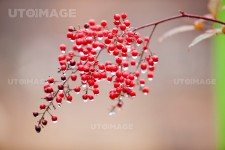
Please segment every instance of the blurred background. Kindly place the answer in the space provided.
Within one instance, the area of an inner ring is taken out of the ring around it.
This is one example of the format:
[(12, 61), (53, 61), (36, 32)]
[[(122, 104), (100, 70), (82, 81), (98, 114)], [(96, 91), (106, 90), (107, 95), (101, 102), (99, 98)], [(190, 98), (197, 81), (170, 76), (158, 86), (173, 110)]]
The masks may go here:
[[(85, 23), (92, 18), (99, 22), (104, 19), (112, 23), (114, 13), (126, 12), (133, 28), (138, 26), (164, 18), (178, 14), (178, 9), (195, 14), (203, 15), (207, 13), (207, 0), (120, 0), (72, 0), (62, 1), (58, 0), (34, 1), (22, 0), (18, 1), (8, 0), (0, 0), (0, 16), (1, 20), (0, 27), (0, 68), (1, 72), (0, 89), (0, 150), (38, 150), (42, 149), (51, 150), (73, 150), (77, 149), (82, 150), (115, 150), (119, 149), (144, 150), (214, 150), (216, 146), (216, 137), (213, 91), (216, 82), (200, 84), (192, 83), (193, 80), (213, 80), (212, 73), (210, 42), (208, 39), (189, 50), (187, 45), (201, 32), (196, 31), (177, 35), (161, 43), (157, 43), (157, 38), (165, 32), (176, 26), (191, 23), (190, 19), (182, 19), (166, 23), (158, 26), (151, 43), (151, 49), (158, 55), (160, 60), (156, 68), (154, 80), (149, 84), (151, 91), (149, 95), (145, 96), (139, 93), (137, 97), (131, 100), (127, 99), (123, 108), (119, 113), (113, 116), (108, 116), (108, 110), (114, 103), (108, 99), (108, 89), (112, 86), (106, 83), (101, 83), (101, 89), (102, 94), (97, 97), (94, 102), (84, 103), (78, 95), (72, 104), (67, 104), (53, 112), (59, 117), (58, 123), (54, 124), (50, 121), (40, 134), (36, 133), (34, 129), (37, 119), (32, 116), (32, 112), (39, 110), (39, 104), (43, 102), (40, 98), (44, 96), (43, 87), (43, 81), (50, 75), (58, 78), (57, 70), (58, 66), (57, 57), (59, 53), (58, 46), (62, 43), (72, 45), (66, 38), (67, 27), (71, 25), (77, 26)], [(19, 17), (9, 17), (9, 9), (76, 9), (76, 17), (39, 18)], [(150, 29), (145, 29), (140, 32), (144, 35), (149, 35)], [(106, 127), (107, 126), (126, 126), (127, 128)], [(110, 56), (101, 56), (102, 61)], [(189, 82), (177, 82), (184, 79)]]

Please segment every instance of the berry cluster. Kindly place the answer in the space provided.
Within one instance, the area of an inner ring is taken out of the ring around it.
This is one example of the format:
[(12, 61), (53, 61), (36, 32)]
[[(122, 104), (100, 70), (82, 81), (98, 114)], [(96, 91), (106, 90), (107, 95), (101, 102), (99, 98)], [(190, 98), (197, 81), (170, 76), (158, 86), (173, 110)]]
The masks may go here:
[[(82, 98), (84, 102), (93, 101), (96, 95), (100, 93), (98, 81), (106, 80), (113, 85), (108, 95), (111, 100), (116, 101), (116, 105), (112, 107), (110, 114), (114, 113), (116, 108), (121, 108), (123, 105), (123, 97), (136, 97), (136, 89), (141, 90), (146, 96), (149, 92), (149, 88), (145, 84), (145, 79), (152, 80), (154, 75), (155, 65), (158, 61), (158, 57), (151, 52), (148, 46), (151, 37), (143, 37), (130, 26), (131, 22), (127, 19), (127, 15), (124, 13), (120, 15), (115, 13), (114, 17), (114, 28), (110, 29), (109, 30), (107, 21), (103, 20), (98, 24), (92, 19), (80, 29), (70, 26), (67, 33), (67, 38), (73, 43), (72, 48), (62, 44), (59, 47), (61, 53), (58, 57), (60, 67), (58, 71), (61, 75), (61, 81), (56, 80), (52, 77), (48, 78), (44, 86), (44, 91), (46, 95), (43, 99), (50, 103), (46, 104), (40, 104), (41, 113), (37, 112), (33, 113), (34, 117), (40, 116), (38, 123), (35, 127), (36, 131), (40, 132), (42, 127), (48, 124), (45, 115), (46, 113), (50, 114), (53, 123), (57, 121), (57, 116), (52, 115), (50, 112), (51, 107), (56, 109), (55, 105), (61, 106), (64, 100), (71, 103), (73, 99), (72, 93), (82, 94)], [(99, 57), (102, 51), (104, 51), (112, 56), (114, 61), (100, 62)], [(73, 87), (69, 83), (73, 82), (76, 81), (77, 86)]]

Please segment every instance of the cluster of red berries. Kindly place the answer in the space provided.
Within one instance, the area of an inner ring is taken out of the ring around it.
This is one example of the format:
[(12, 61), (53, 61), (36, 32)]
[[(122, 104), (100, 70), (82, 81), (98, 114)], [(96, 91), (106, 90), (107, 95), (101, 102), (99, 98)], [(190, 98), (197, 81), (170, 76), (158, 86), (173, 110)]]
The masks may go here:
[[(41, 113), (35, 112), (32, 114), (36, 117), (41, 116), (35, 128), (37, 132), (41, 132), (41, 128), (48, 124), (45, 118), (46, 113), (50, 114), (53, 122), (57, 122), (57, 116), (52, 115), (50, 112), (50, 107), (56, 108), (55, 104), (61, 105), (64, 100), (70, 103), (73, 101), (72, 92), (78, 93), (82, 93), (82, 99), (85, 101), (93, 101), (95, 96), (100, 93), (98, 81), (106, 80), (113, 84), (113, 88), (109, 91), (109, 99), (118, 101), (113, 108), (119, 108), (123, 106), (122, 97), (136, 97), (135, 87), (139, 87), (144, 94), (149, 94), (149, 88), (145, 86), (145, 78), (152, 80), (154, 75), (155, 65), (158, 61), (158, 57), (152, 53), (148, 47), (149, 37), (142, 38), (140, 34), (134, 31), (130, 26), (130, 22), (127, 18), (127, 15), (124, 13), (120, 15), (115, 13), (114, 17), (114, 23), (115, 27), (109, 30), (107, 21), (102, 20), (100, 24), (96, 24), (95, 20), (91, 19), (88, 23), (84, 25), (84, 28), (78, 30), (72, 26), (68, 27), (67, 38), (73, 43), (72, 48), (62, 44), (59, 47), (61, 53), (58, 57), (60, 67), (58, 72), (61, 73), (61, 80), (57, 82), (54, 78), (49, 77), (44, 86), (44, 91), (46, 95), (43, 99), (50, 103), (46, 104), (41, 104), (40, 109), (44, 111)], [(105, 51), (114, 58), (113, 62), (108, 61), (103, 63), (98, 60), (99, 56), (102, 51)], [(70, 87), (69, 82), (75, 81), (78, 85), (74, 87)], [(54, 87), (55, 84), (58, 87)]]

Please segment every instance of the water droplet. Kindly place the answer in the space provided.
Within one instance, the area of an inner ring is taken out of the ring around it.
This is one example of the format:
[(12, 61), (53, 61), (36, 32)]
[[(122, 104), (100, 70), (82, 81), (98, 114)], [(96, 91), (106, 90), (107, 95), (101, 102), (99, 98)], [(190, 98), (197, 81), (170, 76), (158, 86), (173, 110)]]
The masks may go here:
[(126, 60), (128, 58), (126, 57), (122, 57), (122, 60)]
[(65, 51), (61, 51), (62, 54), (65, 54)]
[(115, 114), (115, 112), (109, 112), (110, 117), (111, 116)]
[(148, 78), (149, 81), (152, 81), (154, 79), (152, 78)]
[(101, 41), (103, 40), (103, 37), (98, 37), (98, 40)]
[(57, 123), (59, 121), (53, 121), (53, 123)]
[(132, 56), (133, 59), (137, 59), (137, 56)]
[(144, 87), (146, 85), (144, 84), (140, 84), (141, 87)]
[(128, 71), (128, 67), (127, 67), (122, 68), (126, 71), (127, 69)]
[(143, 74), (147, 72), (147, 69), (143, 70), (141, 70), (142, 75)]
[(71, 104), (73, 102), (68, 100), (67, 99), (67, 103)]

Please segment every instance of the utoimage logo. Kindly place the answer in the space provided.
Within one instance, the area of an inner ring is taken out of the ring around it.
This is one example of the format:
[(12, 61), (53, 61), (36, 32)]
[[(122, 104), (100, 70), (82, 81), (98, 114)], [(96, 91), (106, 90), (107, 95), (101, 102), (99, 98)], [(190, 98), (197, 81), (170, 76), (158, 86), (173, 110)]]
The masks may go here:
[(26, 17), (27, 18), (72, 18), (76, 17), (76, 9), (58, 9), (60, 10), (54, 9), (8, 9), (8, 14), (10, 18), (22, 18)]
[(216, 83), (216, 79), (185, 79), (182, 78), (178, 79), (174, 79), (174, 84), (177, 85), (215, 85)]
[(132, 130), (134, 128), (133, 125), (134, 124), (128, 123), (117, 124), (105, 123), (93, 123), (95, 124), (91, 124), (91, 129), (94, 130)]
[(42, 85), (46, 82), (45, 81), (44, 79), (17, 79), (13, 78), (15, 79), (8, 79), (8, 85)]

